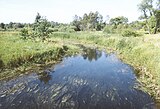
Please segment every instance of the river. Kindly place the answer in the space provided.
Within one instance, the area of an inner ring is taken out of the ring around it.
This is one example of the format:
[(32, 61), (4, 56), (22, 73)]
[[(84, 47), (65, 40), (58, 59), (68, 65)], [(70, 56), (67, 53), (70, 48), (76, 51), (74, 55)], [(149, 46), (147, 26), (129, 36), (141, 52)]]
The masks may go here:
[(136, 79), (136, 76), (132, 67), (124, 63), (116, 57), (115, 53), (108, 54), (102, 51), (99, 51), (95, 49), (85, 49), (83, 53), (76, 55), (72, 56), (64, 57), (62, 61), (56, 65), (54, 65), (50, 68), (47, 69), (42, 72), (32, 72), (19, 76), (7, 81), (0, 81), (0, 109), (156, 109), (155, 103), (150, 96), (146, 93), (138, 89), (137, 87), (139, 84)]

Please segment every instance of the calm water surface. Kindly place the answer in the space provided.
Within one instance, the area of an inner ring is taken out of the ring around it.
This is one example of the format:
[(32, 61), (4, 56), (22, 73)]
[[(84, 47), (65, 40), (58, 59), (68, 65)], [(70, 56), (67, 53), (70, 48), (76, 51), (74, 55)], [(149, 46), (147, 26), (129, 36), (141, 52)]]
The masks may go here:
[(137, 84), (135, 75), (132, 67), (122, 62), (113, 54), (106, 54), (105, 52), (101, 52), (94, 49), (86, 49), (83, 54), (69, 57), (65, 57), (62, 62), (58, 64), (53, 68), (47, 69), (43, 72), (39, 73), (40, 72), (35, 72), (15, 78), (11, 80), (7, 81), (0, 81), (0, 109), (156, 109), (155, 105), (153, 101), (149, 95), (135, 88)]

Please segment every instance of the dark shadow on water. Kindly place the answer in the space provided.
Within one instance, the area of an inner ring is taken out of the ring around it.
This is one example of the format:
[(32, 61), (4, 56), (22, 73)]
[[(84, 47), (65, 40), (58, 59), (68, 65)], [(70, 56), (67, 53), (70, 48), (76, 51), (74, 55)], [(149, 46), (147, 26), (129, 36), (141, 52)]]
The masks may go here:
[(46, 70), (42, 72), (29, 74), (30, 75), (24, 75), (14, 79), (5, 82), (5, 81), (0, 82), (0, 109), (156, 109), (155, 104), (150, 96), (144, 92), (140, 90), (134, 88), (137, 83), (133, 68), (123, 63), (117, 58), (115, 54), (107, 54), (103, 52), (98, 51), (94, 49), (88, 49), (84, 48), (84, 52), (80, 55), (68, 57), (65, 57), (61, 63), (57, 64), (54, 68), (50, 70)]

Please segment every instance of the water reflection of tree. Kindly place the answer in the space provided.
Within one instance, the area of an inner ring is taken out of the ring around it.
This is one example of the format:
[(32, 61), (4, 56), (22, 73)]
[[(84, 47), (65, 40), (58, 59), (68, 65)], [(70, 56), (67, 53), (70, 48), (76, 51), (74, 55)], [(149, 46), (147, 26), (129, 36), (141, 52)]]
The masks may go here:
[(84, 57), (84, 59), (88, 59), (89, 61), (98, 60), (102, 55), (103, 54), (95, 49), (86, 48), (88, 49), (84, 49), (83, 59)]
[(44, 71), (39, 74), (37, 75), (40, 77), (38, 77), (40, 81), (45, 83), (46, 85), (52, 78), (52, 74), (51, 76), (50, 72)]

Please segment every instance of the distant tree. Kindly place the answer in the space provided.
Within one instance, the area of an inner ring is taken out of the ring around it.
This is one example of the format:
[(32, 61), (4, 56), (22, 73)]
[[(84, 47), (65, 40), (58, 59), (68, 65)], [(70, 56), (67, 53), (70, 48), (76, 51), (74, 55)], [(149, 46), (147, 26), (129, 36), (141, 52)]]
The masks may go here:
[(4, 23), (0, 23), (0, 28), (5, 29), (5, 24)]
[(72, 21), (71, 25), (75, 26), (75, 31), (81, 31), (81, 17), (80, 17), (76, 15), (74, 17), (73, 23)]
[(152, 16), (154, 14), (153, 1), (154, 0), (142, 0), (142, 1), (138, 6), (139, 10), (144, 13), (143, 14), (141, 17), (146, 19), (147, 18), (150, 16)]
[(123, 16), (121, 16), (119, 17), (111, 18), (109, 22), (110, 25), (114, 25), (115, 27), (116, 29), (118, 25), (123, 24), (127, 24), (128, 20), (129, 19)]
[(81, 30), (85, 31), (83, 30), (89, 30), (89, 25), (88, 27), (89, 23), (89, 15), (88, 17), (87, 13), (85, 13), (82, 18), (80, 22), (81, 22)]
[[(90, 12), (88, 15), (88, 16), (85, 15), (85, 17), (83, 16), (83, 20), (87, 21), (85, 20), (87, 19), (88, 22), (87, 23), (87, 28), (91, 30), (95, 29), (96, 30), (101, 30), (103, 26), (103, 17), (100, 13), (99, 15), (99, 12), (95, 12), (94, 14), (94, 12)], [(84, 18), (86, 17), (88, 18)]]
[(33, 25), (33, 35), (32, 33), (33, 37), (38, 37), (42, 39), (42, 40), (46, 40), (46, 38), (48, 38), (50, 33), (54, 32), (50, 29), (50, 22), (48, 22), (48, 21), (44, 16), (44, 18), (39, 15), (41, 14), (38, 13), (35, 19), (35, 23)]
[(58, 27), (60, 24), (57, 22), (56, 22), (53, 21), (49, 22), (51, 27), (54, 28), (54, 27)]
[[(138, 5), (138, 9), (142, 12), (142, 16), (140, 16), (140, 19), (144, 19), (146, 21), (146, 25), (148, 29), (149, 33), (151, 33), (151, 29), (149, 25), (150, 25), (148, 21), (149, 20), (151, 19), (149, 18), (155, 17), (155, 28), (154, 33), (156, 34), (158, 28), (160, 24), (158, 23), (160, 22), (159, 19), (160, 18), (159, 15), (160, 11), (159, 13), (160, 9), (160, 0), (142, 0), (142, 2)], [(154, 6), (154, 1), (157, 1), (157, 6)]]
[(156, 24), (154, 32), (155, 35), (157, 33), (157, 29), (160, 28), (160, 10), (156, 10), (155, 12)]
[(148, 32), (151, 33), (151, 28), (149, 26), (148, 20), (146, 20), (150, 18), (150, 16), (152, 16), (154, 12), (153, 9), (153, 0), (142, 0), (140, 4), (138, 5), (138, 9), (142, 12), (142, 16), (141, 14), (140, 19), (145, 19), (147, 28), (148, 28)]
[(41, 20), (41, 16), (38, 12), (35, 19), (35, 23), (39, 22), (40, 18)]
[(11, 22), (8, 24), (8, 28), (13, 28), (13, 22)]
[(93, 13), (95, 12), (91, 12), (88, 14), (85, 13), (82, 18), (76, 15), (75, 14), (74, 21), (73, 19), (72, 25), (76, 27), (76, 31), (80, 31), (81, 29), (81, 31), (92, 30), (98, 30), (98, 31), (103, 29), (105, 25), (105, 23), (103, 21), (103, 16), (98, 13), (100, 12), (97, 12)]
[(23, 28), (25, 25), (21, 23), (16, 23), (15, 27), (16, 26), (18, 28)]

